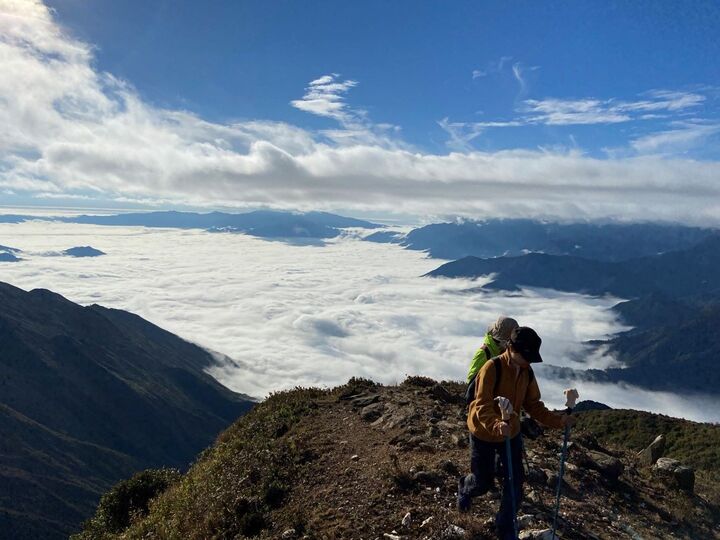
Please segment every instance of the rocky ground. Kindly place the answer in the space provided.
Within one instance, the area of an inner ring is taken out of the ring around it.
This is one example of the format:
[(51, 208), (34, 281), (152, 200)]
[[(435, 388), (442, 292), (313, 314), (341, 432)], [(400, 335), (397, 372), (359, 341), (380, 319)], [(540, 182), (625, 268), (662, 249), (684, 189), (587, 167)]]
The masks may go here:
[[(317, 402), (312, 414), (303, 418), (288, 434), (307, 456), (287, 502), (273, 514), (272, 527), (261, 534), (266, 537), (391, 539), (398, 538), (493, 538), (492, 518), (499, 504), (498, 495), (491, 493), (475, 499), (471, 512), (461, 515), (456, 508), (457, 479), (469, 466), (462, 386), (451, 383), (442, 385), (425, 378), (410, 378), (399, 386), (385, 387), (359, 380)], [(718, 503), (703, 496), (703, 485), (683, 484), (682, 475), (663, 474), (642, 463), (638, 455), (615, 448), (604, 448), (589, 434), (576, 429), (572, 434), (562, 492), (559, 533), (562, 539), (613, 538), (649, 539), (680, 538), (720, 538)], [(547, 431), (535, 440), (526, 438), (528, 479), (524, 491), (524, 500), (519, 511), (522, 538), (532, 538), (551, 526), (562, 434), (558, 431)]]

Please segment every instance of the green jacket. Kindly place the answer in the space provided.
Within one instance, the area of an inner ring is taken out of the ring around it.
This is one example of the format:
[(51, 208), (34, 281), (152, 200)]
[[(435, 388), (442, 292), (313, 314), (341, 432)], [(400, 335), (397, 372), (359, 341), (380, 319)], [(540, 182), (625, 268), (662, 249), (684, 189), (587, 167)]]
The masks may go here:
[[(503, 352), (499, 345), (492, 337), (489, 333), (486, 333), (482, 347), (476, 352), (471, 362), (467, 378), (468, 383), (472, 380), (485, 363), (486, 361), (499, 355)], [(486, 349), (490, 351), (490, 356), (486, 356)]]

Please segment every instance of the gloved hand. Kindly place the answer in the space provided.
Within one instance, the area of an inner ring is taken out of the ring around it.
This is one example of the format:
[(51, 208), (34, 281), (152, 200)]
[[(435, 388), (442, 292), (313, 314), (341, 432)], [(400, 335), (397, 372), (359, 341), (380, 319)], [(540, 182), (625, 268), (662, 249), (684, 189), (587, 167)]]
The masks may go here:
[(568, 389), (564, 390), (564, 392), (566, 399), (565, 407), (571, 409), (575, 408), (576, 401), (579, 397), (577, 390), (573, 388), (574, 389)]
[(509, 399), (499, 396), (495, 398), (496, 403), (497, 402), (501, 412), (502, 420), (506, 421), (510, 419), (513, 413), (513, 409), (512, 404)]

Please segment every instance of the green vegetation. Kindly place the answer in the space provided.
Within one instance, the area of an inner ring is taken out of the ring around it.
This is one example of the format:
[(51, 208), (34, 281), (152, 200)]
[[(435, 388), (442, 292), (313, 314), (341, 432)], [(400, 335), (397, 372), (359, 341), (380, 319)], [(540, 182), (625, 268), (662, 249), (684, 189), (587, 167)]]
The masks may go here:
[[(116, 538), (118, 533), (123, 533), (123, 538), (175, 538), (192, 539), (250, 537), (259, 535), (269, 524), (269, 513), (282, 504), (293, 483), (296, 470), (306, 459), (311, 459), (291, 435), (293, 427), (303, 415), (312, 414), (317, 405), (315, 400), (328, 394), (328, 391), (313, 389), (297, 389), (292, 392), (274, 394), (235, 423), (219, 437), (215, 445), (203, 453), (187, 474), (159, 495), (151, 504), (151, 512), (143, 519), (136, 519), (125, 531), (109, 526), (88, 527), (76, 538), (84, 540), (94, 540)], [(300, 521), (296, 528), (303, 529)]]
[(119, 533), (126, 529), (130, 524), (134, 520), (147, 515), (150, 501), (180, 479), (181, 475), (177, 469), (149, 469), (136, 474), (132, 478), (120, 482), (101, 498), (96, 515), (83, 524), (83, 532), (70, 537), (74, 540), (87, 540), (106, 537), (108, 533)]
[(600, 441), (638, 451), (650, 444), (659, 434), (664, 434), (666, 438), (665, 456), (680, 460), (696, 468), (720, 473), (720, 426), (711, 424), (702, 424), (636, 410), (607, 410), (605, 411), (589, 411), (578, 414), (578, 426), (593, 433)]

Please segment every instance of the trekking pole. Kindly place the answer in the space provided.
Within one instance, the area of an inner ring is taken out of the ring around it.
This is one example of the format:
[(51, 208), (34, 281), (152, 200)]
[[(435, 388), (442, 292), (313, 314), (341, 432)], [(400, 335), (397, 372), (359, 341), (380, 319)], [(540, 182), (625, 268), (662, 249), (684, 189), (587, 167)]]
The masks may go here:
[[(505, 436), (506, 458), (508, 477), (508, 482), (510, 491), (511, 505), (512, 510), (514, 539), (517, 539), (519, 531), (517, 522), (514, 478), (512, 462), (512, 455), (510, 437)], [(508, 421), (512, 415), (512, 405), (508, 399), (503, 397), (494, 398), (498, 403), (502, 416), (502, 421)]]
[[(557, 520), (559, 512), (561, 489), (564, 472), (564, 467), (566, 458), (568, 441), (570, 430), (570, 425), (565, 425), (564, 435), (558, 479), (557, 483), (556, 498), (551, 539), (555, 540), (555, 534), (557, 526)], [(572, 412), (576, 401), (579, 396), (577, 390), (573, 389), (568, 389), (564, 391), (566, 398), (566, 412), (569, 416)]]

